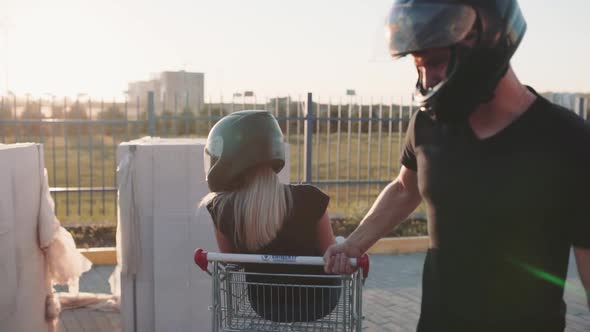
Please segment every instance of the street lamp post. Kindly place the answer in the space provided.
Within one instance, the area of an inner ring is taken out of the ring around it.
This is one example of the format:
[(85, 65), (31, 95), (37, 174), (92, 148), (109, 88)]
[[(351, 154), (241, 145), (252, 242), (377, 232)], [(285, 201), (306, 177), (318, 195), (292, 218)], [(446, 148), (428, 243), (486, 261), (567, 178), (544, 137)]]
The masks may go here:
[(243, 100), (244, 108), (245, 110), (245, 98), (247, 97), (251, 97), (252, 99), (250, 100), (255, 102), (254, 103), (256, 102), (256, 97), (254, 92), (252, 91), (244, 91), (243, 97), (244, 96)]
[[(90, 99), (88, 94), (84, 92), (80, 92), (76, 94), (78, 95), (77, 96), (76, 101), (78, 103), (78, 107), (82, 107), (80, 105), (81, 103), (81, 99), (87, 99), (89, 101)], [(89, 110), (88, 108), (88, 114), (90, 117), (91, 112), (90, 108)], [(82, 109), (84, 108), (80, 108)]]
[(238, 97), (242, 97), (242, 94), (238, 92), (232, 94), (232, 102), (231, 111), (233, 114), (234, 110), (235, 98)]
[(51, 111), (51, 117), (53, 118), (55, 114), (54, 110), (55, 100), (56, 96), (54, 94), (50, 93), (46, 93), (44, 94), (51, 98), (51, 107), (50, 105)]
[(12, 96), (13, 98), (13, 114), (15, 120), (17, 117), (17, 113), (16, 109), (17, 105), (16, 97), (15, 93), (10, 90), (7, 90), (7, 94)]

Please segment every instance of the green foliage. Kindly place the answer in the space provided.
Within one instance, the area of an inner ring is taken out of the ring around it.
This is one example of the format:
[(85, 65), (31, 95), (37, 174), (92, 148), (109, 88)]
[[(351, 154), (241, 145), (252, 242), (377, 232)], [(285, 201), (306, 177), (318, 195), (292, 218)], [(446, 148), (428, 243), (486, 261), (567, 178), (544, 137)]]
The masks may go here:
[(98, 113), (97, 118), (101, 120), (125, 120), (126, 118), (124, 112), (120, 110), (119, 106), (115, 104), (111, 104), (113, 105), (108, 106), (105, 110)]
[(67, 113), (67, 117), (70, 119), (77, 119), (84, 120), (88, 119), (88, 116), (87, 111), (85, 106), (77, 101), (75, 103), (71, 105), (68, 112)]
[(2, 104), (1, 102), (0, 105), (0, 120), (5, 119), (11, 119), (13, 115), (13, 112), (11, 104), (3, 100)]
[[(33, 137), (39, 137), (44, 135), (43, 125), (39, 122), (27, 122), (29, 123), (24, 123), (15, 127), (19, 134), (24, 136), (28, 138)], [(40, 120), (44, 118), (41, 108), (39, 103), (32, 102), (26, 104), (25, 107), (20, 116), (21, 119), (28, 120)]]
[(58, 119), (64, 118), (64, 108), (62, 105), (58, 105), (54, 104), (51, 108), (51, 118)]
[(196, 125), (196, 116), (190, 107), (184, 107), (180, 115), (181, 120), (180, 122), (181, 126), (179, 127), (177, 133), (179, 134), (188, 135), (195, 134), (197, 126)]
[(110, 135), (111, 136), (116, 135), (120, 135), (125, 132), (127, 128), (126, 117), (125, 112), (121, 111), (118, 105), (112, 104), (102, 111), (98, 113), (97, 118), (100, 120), (110, 120), (114, 122), (108, 123), (104, 125), (105, 127), (104, 131), (106, 135)]
[[(343, 236), (345, 237), (349, 235), (357, 228), (361, 221), (368, 211), (370, 207), (360, 207), (357, 205), (352, 208), (350, 214), (344, 217), (332, 217), (332, 227), (336, 236)], [(384, 237), (399, 237), (420, 236), (424, 236), (428, 234), (427, 229), (427, 222), (425, 218), (421, 216), (414, 217), (410, 217), (405, 221), (388, 234), (384, 235)]]
[(9, 124), (1, 123), (5, 120), (10, 120), (13, 118), (13, 114), (11, 104), (3, 100), (0, 104), (0, 139), (5, 137), (14, 135), (14, 129), (15, 129), (13, 124)]
[[(209, 128), (215, 124), (214, 120), (203, 118), (208, 116), (209, 111), (201, 109), (197, 114), (190, 107), (186, 107), (179, 113), (175, 113), (166, 109), (157, 117), (156, 124), (156, 131), (158, 136), (167, 137), (189, 136), (190, 137), (206, 137), (208, 134)], [(211, 115), (218, 115), (220, 110), (219, 108), (211, 108)]]
[(177, 122), (172, 112), (168, 110), (164, 110), (158, 119), (156, 126), (157, 126), (157, 132), (160, 133), (164, 134), (165, 136), (169, 136), (173, 135), (176, 130)]
[(31, 103), (26, 103), (25, 107), (20, 116), (21, 119), (42, 119), (45, 117), (44, 116), (41, 111), (40, 104), (33, 102)]
[[(77, 101), (69, 107), (66, 118), (70, 120), (88, 120), (88, 114), (85, 105)], [(83, 135), (91, 132), (92, 129), (90, 124), (86, 123), (67, 123), (66, 127), (68, 134), (73, 135)]]
[(78, 248), (110, 247), (114, 247), (116, 245), (115, 241), (116, 233), (116, 226), (112, 225), (101, 225), (93, 224), (91, 225), (67, 225), (65, 227), (72, 236)]

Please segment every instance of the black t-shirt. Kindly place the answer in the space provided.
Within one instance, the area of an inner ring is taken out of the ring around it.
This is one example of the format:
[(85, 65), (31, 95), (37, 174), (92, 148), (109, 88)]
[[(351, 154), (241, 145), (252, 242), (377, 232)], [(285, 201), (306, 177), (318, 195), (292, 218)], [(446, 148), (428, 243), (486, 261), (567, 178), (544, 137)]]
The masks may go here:
[(417, 172), (419, 190), (428, 208), (429, 229), (435, 248), (428, 251), (424, 266), (422, 308), (418, 331), (562, 331), (564, 326), (565, 306), (563, 302), (563, 290), (571, 246), (590, 248), (590, 216), (588, 212), (590, 185), (590, 128), (572, 112), (557, 106), (539, 96), (529, 109), (507, 127), (488, 139), (477, 139), (467, 121), (461, 124), (444, 125), (431, 120), (424, 112), (417, 112), (411, 120), (402, 157), (402, 165)]
[[(248, 289), (250, 303), (253, 309), (261, 316), (269, 320), (285, 322), (300, 321), (312, 321), (323, 317), (331, 312), (338, 302), (340, 294), (340, 288), (321, 287), (317, 286), (337, 286), (339, 282), (336, 278), (290, 277), (275, 278), (272, 274), (324, 275), (323, 266), (280, 265), (266, 264), (244, 264), (245, 271), (270, 275), (247, 275), (246, 280), (249, 284)], [(284, 221), (274, 240), (256, 251), (250, 251), (242, 244), (236, 241), (234, 235), (234, 228), (233, 207), (230, 202), (224, 206), (223, 211), (218, 211), (215, 199), (207, 206), (217, 229), (231, 241), (237, 253), (297, 256), (322, 256), (317, 231), (317, 224), (326, 211), (329, 201), (329, 197), (317, 188), (309, 185), (287, 185), (285, 190), (290, 190), (292, 198), (292, 205), (288, 207), (289, 215)], [(311, 287), (279, 287), (264, 286), (260, 284), (275, 284), (306, 285)]]

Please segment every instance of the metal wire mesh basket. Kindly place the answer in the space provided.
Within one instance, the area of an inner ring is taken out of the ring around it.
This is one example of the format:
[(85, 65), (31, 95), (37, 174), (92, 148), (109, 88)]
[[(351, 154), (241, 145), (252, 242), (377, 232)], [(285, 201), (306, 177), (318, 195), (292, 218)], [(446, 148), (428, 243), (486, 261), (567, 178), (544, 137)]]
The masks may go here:
[[(362, 286), (368, 272), (368, 256), (352, 260), (353, 266), (358, 264), (359, 269), (351, 275), (329, 275), (321, 273), (309, 274), (310, 266), (319, 271), (324, 263), (322, 257), (278, 256), (209, 253), (198, 249), (195, 255), (195, 262), (212, 276), (212, 331), (247, 331), (251, 332), (314, 331), (328, 332), (345, 331), (362, 331)], [(288, 273), (268, 273), (252, 272), (244, 267), (253, 264), (283, 264)], [(292, 273), (299, 270), (307, 273)]]

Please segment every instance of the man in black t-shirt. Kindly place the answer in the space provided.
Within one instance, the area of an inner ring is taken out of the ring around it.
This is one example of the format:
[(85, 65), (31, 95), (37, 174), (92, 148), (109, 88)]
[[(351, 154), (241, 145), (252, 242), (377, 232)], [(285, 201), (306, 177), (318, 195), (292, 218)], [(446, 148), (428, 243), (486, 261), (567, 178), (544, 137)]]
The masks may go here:
[(333, 246), (326, 251), (326, 272), (352, 272), (347, 257), (358, 257), (382, 236), (398, 225), (424, 200), (427, 206), (430, 243), (424, 266), (421, 316), (417, 328), (419, 332), (442, 331), (564, 331), (565, 309), (563, 294), (570, 250), (573, 246), (582, 283), (588, 293), (590, 285), (590, 130), (582, 119), (542, 98), (532, 88), (521, 85), (510, 66), (509, 61), (524, 36), (526, 25), (516, 0), (396, 0), (389, 19), (390, 51), (394, 57), (412, 55), (418, 72), (418, 79), (414, 99), (420, 109), (411, 119), (401, 160), (403, 165), (397, 178), (383, 190), (359, 226), (343, 244)]

